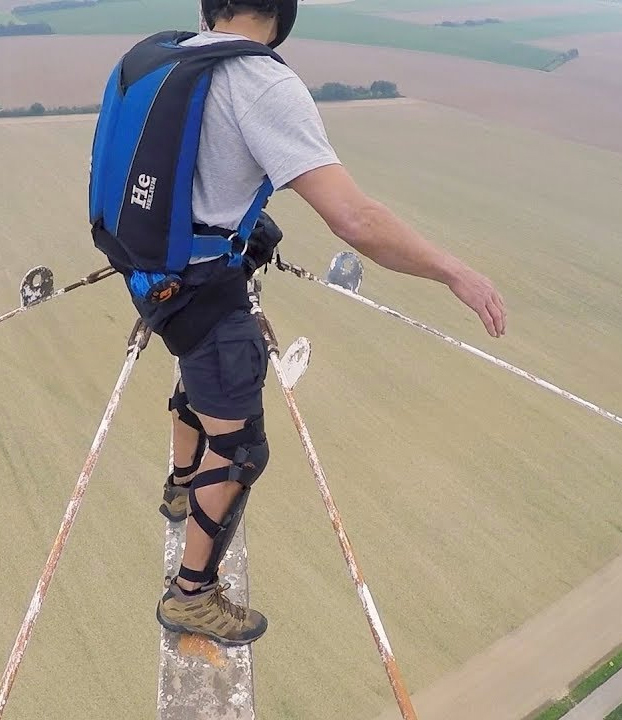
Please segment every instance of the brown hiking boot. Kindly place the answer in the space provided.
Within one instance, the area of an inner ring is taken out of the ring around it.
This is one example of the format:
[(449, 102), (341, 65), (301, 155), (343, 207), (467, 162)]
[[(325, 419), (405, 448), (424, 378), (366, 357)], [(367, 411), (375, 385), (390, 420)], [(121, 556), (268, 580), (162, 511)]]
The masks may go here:
[(196, 594), (185, 594), (173, 578), (169, 587), (157, 607), (156, 616), (161, 625), (172, 632), (185, 633), (200, 633), (223, 645), (234, 646), (249, 644), (263, 635), (267, 628), (267, 619), (259, 612), (236, 604), (229, 600), (223, 593), (230, 587), (229, 583), (221, 586), (218, 582), (203, 586)]
[(174, 483), (172, 473), (165, 482), (163, 492), (163, 501), (159, 509), (160, 513), (166, 517), (170, 522), (180, 522), (186, 519), (187, 515), (187, 508), (190, 485), (189, 483), (183, 485)]

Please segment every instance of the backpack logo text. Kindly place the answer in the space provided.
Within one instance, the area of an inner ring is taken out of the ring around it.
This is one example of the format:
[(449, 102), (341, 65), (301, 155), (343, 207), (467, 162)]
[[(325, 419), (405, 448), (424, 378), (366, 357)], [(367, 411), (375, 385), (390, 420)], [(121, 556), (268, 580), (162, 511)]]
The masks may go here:
[(147, 211), (151, 209), (157, 178), (149, 175), (141, 174), (138, 178), (137, 184), (133, 185), (131, 197), (131, 204), (137, 204), (143, 209)]

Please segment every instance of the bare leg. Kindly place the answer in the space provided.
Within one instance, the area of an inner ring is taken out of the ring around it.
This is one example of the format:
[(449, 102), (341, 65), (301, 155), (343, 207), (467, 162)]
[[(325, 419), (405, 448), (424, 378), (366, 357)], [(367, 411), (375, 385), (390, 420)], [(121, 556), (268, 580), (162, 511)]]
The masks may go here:
[[(177, 411), (173, 409), (172, 413), (173, 419), (173, 435), (174, 465), (180, 468), (185, 468), (192, 465), (197, 448), (199, 433), (195, 429), (190, 427), (181, 421)], [(193, 475), (182, 478), (174, 477), (174, 483), (186, 483), (191, 480)]]
[[(234, 500), (242, 488), (239, 483), (232, 481), (220, 483), (199, 488), (196, 492), (196, 496), (201, 509), (212, 519), (216, 522), (222, 521)], [(186, 568), (202, 572), (206, 567), (213, 547), (213, 540), (199, 526), (192, 516), (187, 520), (186, 544), (182, 562)], [(208, 435), (219, 435), (231, 433), (244, 427), (246, 419), (238, 420), (224, 420), (197, 414), (205, 430)], [(231, 461), (208, 450), (197, 472), (198, 473), (232, 465)], [(177, 582), (182, 589), (189, 591), (197, 589), (201, 584), (190, 582), (178, 577)]]

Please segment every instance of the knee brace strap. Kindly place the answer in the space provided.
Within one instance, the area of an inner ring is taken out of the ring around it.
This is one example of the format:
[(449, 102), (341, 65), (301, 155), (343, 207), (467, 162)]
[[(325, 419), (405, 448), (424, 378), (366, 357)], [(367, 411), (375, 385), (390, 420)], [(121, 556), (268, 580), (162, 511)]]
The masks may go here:
[(181, 565), (178, 574), (179, 577), (189, 582), (194, 582), (203, 584), (210, 583), (212, 578), (205, 570), (201, 571), (198, 571), (188, 568), (182, 564)]
[(189, 500), (191, 511), (189, 515), (193, 517), (199, 526), (207, 535), (213, 539), (224, 529), (222, 525), (210, 518), (201, 507), (196, 496), (196, 491), (197, 487), (202, 487), (209, 483), (205, 483), (202, 485), (196, 485), (196, 479), (208, 473), (201, 473), (192, 483), (190, 487)]
[[(218, 580), (219, 567), (233, 539), (243, 515), (251, 489), (247, 487), (236, 497), (223, 521), (223, 525), (213, 524), (221, 529), (212, 537), (214, 541), (207, 565), (203, 571), (194, 570), (181, 565), (178, 576), (188, 581), (206, 584), (210, 584)], [(203, 517), (207, 519), (210, 524), (214, 522), (203, 513)]]
[(261, 474), (267, 465), (269, 449), (267, 443), (249, 448), (238, 447), (231, 465), (202, 472), (197, 475), (192, 484), (195, 489), (229, 481), (235, 481), (244, 486), (250, 487)]
[(177, 410), (180, 420), (190, 427), (200, 432), (203, 432), (203, 427), (198, 417), (188, 406), (188, 398), (185, 392), (180, 391), (180, 383), (178, 382), (175, 388), (173, 395), (169, 400), (168, 407), (168, 411)]
[[(260, 475), (267, 463), (268, 457), (267, 443), (247, 449), (239, 447), (232, 465), (203, 472), (196, 475), (190, 487), (189, 498), (191, 510), (190, 514), (205, 533), (213, 539), (226, 528), (210, 518), (201, 507), (196, 496), (196, 490), (204, 487), (229, 481), (236, 481), (244, 487), (244, 491), (249, 490), (251, 486)], [(258, 463), (253, 462), (253, 455)], [(232, 506), (232, 509), (237, 501), (237, 497)]]
[(227, 434), (208, 436), (210, 450), (219, 455), (235, 462), (235, 455), (240, 446), (257, 446), (266, 442), (266, 437), (264, 429), (264, 414), (249, 418), (242, 429)]
[(202, 431), (199, 435), (197, 449), (196, 449), (193, 461), (191, 465), (187, 467), (180, 467), (176, 465), (174, 467), (174, 475), (179, 478), (187, 477), (197, 471), (202, 461), (206, 446), (207, 440), (206, 434)]
[(232, 541), (241, 519), (250, 493), (250, 487), (244, 487), (234, 500), (221, 524), (214, 521), (202, 510), (197, 501), (193, 482), (190, 493), (191, 514), (199, 526), (207, 535), (213, 539), (213, 544), (206, 568), (202, 571), (196, 571), (181, 566), (179, 576), (191, 582), (212, 583), (217, 577), (220, 564), (225, 555), (228, 548)]

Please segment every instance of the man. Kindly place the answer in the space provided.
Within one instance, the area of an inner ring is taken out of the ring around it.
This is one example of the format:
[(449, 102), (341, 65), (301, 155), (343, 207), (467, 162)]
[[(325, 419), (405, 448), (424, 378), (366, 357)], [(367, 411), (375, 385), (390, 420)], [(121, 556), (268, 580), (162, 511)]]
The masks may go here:
[[(171, 300), (154, 306), (134, 295), (134, 301), (141, 314), (179, 358), (182, 382), (172, 399), (175, 471), (166, 481), (161, 512), (172, 521), (184, 520), (189, 505), (186, 545), (180, 570), (157, 607), (159, 622), (172, 631), (197, 632), (228, 645), (251, 643), (265, 632), (268, 622), (259, 612), (233, 604), (218, 583), (218, 567), (243, 512), (251, 485), (268, 465), (268, 446), (263, 425), (262, 389), (267, 369), (267, 349), (246, 299), (219, 309), (219, 317), (212, 317), (214, 305), (200, 301), (204, 287), (219, 285), (224, 294), (236, 271), (222, 257), (195, 257), (183, 274), (185, 287)], [(327, 138), (319, 113), (306, 87), (294, 72), (272, 55), (226, 58), (215, 67), (204, 110), (192, 192), (192, 213), (195, 227), (237, 228), (267, 176), (276, 190), (291, 188), (323, 218), (332, 232), (359, 252), (388, 269), (443, 283), (479, 316), (491, 336), (499, 338), (507, 327), (503, 301), (489, 280), (431, 244), (381, 204), (365, 196), (341, 164)], [(182, 42), (186, 48), (248, 40), (275, 48), (289, 33), (296, 17), (296, 0), (202, 0), (210, 30)], [(274, 244), (281, 235), (265, 214), (257, 226)], [(145, 206), (149, 177), (133, 200)]]

